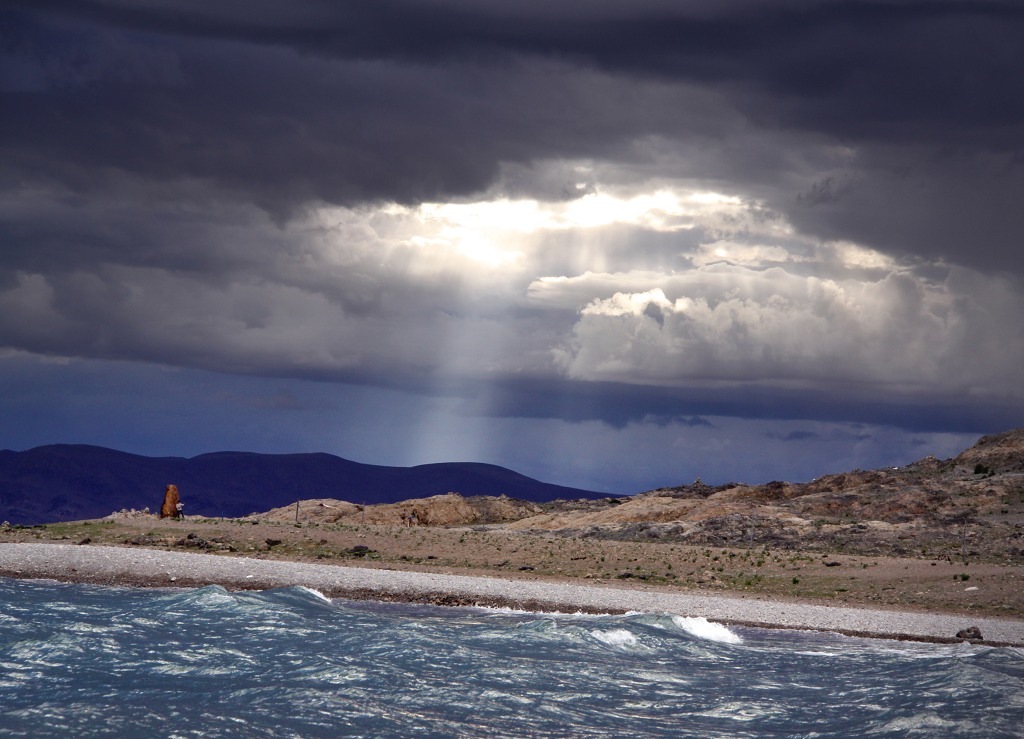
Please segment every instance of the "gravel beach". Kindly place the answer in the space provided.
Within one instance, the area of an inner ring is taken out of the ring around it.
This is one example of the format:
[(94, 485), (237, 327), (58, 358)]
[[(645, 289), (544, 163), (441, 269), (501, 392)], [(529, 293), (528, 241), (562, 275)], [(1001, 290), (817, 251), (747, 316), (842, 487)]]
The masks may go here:
[(265, 589), (300, 585), (316, 589), (331, 597), (460, 605), (502, 606), (541, 611), (622, 613), (630, 611), (665, 612), (739, 625), (832, 631), (845, 634), (924, 641), (957, 641), (956, 632), (971, 626), (979, 627), (985, 643), (1024, 646), (1024, 621), (1004, 619), (811, 605), (754, 598), (704, 595), (644, 589), (415, 572), (101, 546), (82, 546), (40, 543), (0, 544), (0, 576), (128, 586), (179, 587), (218, 584), (230, 589)]

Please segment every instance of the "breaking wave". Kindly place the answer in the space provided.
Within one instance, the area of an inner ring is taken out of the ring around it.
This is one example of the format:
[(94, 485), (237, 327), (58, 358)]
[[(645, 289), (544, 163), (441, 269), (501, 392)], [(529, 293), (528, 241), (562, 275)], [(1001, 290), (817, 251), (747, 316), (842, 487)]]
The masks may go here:
[(729, 644), (742, 644), (742, 638), (734, 632), (721, 624), (707, 621), (704, 617), (694, 617), (686, 618), (673, 615), (672, 620), (679, 628), (696, 637)]
[(906, 644), (838, 636), (732, 627), (671, 614), (592, 616), (335, 601), (305, 587), (259, 592), (229, 592), (217, 586), (190, 590), (139, 590), (0, 579), (0, 734), (15, 736), (380, 736), (384, 735), (661, 736), (867, 735), (872, 736), (1019, 736), (1024, 722), (1024, 651), (1016, 649), (963, 645)]

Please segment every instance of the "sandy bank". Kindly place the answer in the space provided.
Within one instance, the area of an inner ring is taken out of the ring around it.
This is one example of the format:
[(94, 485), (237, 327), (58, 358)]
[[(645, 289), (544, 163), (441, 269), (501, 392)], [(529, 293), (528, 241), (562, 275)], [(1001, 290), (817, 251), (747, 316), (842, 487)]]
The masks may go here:
[(376, 569), (125, 548), (34, 543), (0, 544), (0, 576), (135, 586), (194, 586), (217, 584), (233, 589), (262, 589), (300, 585), (314, 588), (333, 597), (436, 603), (446, 605), (510, 606), (523, 609), (620, 613), (628, 611), (667, 612), (733, 624), (833, 631), (848, 634), (928, 641), (954, 641), (956, 632), (970, 626), (979, 627), (986, 643), (1024, 646), (1024, 621), (968, 616), (942, 615), (788, 603), (752, 598), (701, 595), (654, 590)]

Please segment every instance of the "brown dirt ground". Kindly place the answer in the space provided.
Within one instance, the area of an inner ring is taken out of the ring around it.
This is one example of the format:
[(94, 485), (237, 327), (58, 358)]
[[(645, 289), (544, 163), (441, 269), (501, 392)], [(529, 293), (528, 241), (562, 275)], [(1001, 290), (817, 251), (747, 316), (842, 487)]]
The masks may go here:
[(815, 603), (1024, 618), (1024, 568), (1021, 564), (825, 553), (755, 545), (751, 547), (698, 546), (662, 541), (622, 541), (531, 531), (519, 531), (499, 526), (447, 527), (225, 519), (162, 520), (150, 515), (137, 514), (109, 519), (0, 529), (0, 542), (52, 541), (208, 552), (212, 554), (408, 570), (552, 580), (602, 582), (631, 587), (729, 593)]

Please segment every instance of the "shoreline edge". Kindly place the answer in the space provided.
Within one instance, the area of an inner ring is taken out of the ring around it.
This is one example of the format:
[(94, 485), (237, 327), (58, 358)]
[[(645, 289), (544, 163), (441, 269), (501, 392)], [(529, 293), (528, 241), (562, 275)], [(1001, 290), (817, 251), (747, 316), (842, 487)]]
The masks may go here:
[(229, 589), (261, 590), (294, 586), (310, 587), (332, 598), (418, 603), (446, 606), (507, 607), (531, 612), (576, 612), (618, 614), (630, 612), (670, 613), (738, 626), (834, 632), (849, 636), (940, 643), (960, 643), (968, 640), (955, 637), (959, 630), (977, 625), (984, 638), (973, 643), (992, 646), (1024, 647), (1024, 620), (922, 613), (771, 601), (730, 596), (634, 589), (553, 581), (514, 580), (497, 577), (418, 572), (117, 547), (38, 543), (0, 543), (0, 577), (47, 580), (124, 587), (199, 587), (216, 584)]

